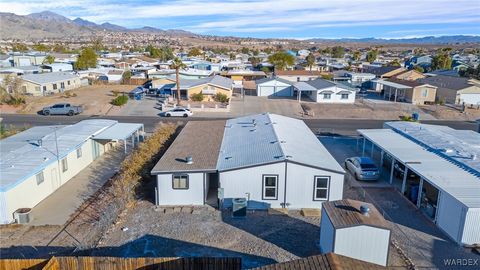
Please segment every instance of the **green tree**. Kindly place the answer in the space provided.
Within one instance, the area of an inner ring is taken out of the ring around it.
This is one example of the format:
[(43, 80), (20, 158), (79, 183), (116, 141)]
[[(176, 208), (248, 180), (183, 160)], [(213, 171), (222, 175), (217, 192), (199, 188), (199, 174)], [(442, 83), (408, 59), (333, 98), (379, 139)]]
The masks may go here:
[(345, 53), (345, 49), (343, 47), (339, 46), (336, 46), (332, 48), (332, 57), (335, 58), (343, 58)]
[(160, 50), (157, 48), (151, 45), (149, 45), (145, 48), (145, 52), (148, 52), (150, 56), (150, 57), (155, 58), (159, 58), (161, 54)]
[(54, 45), (52, 49), (53, 52), (59, 53), (63, 53), (67, 51), (66, 47), (64, 45), (60, 44), (58, 44), (58, 43)]
[(269, 47), (268, 47), (264, 49), (263, 48), (263, 52), (267, 54), (271, 54), (273, 51), (273, 49)]
[(388, 64), (390, 66), (398, 67), (401, 67), (401, 64), (398, 59), (395, 59)]
[(97, 61), (97, 55), (93, 48), (88, 47), (83, 49), (77, 59), (77, 60), (75, 64), (75, 69), (78, 70), (82, 70), (96, 67)]
[(96, 38), (91, 41), (92, 45), (93, 46), (91, 46), (94, 51), (99, 52), (104, 50), (107, 49), (103, 44), (102, 39), (100, 38)]
[(54, 63), (55, 59), (55, 57), (51, 55), (47, 55), (44, 60), (43, 63), (47, 63), (50, 64)]
[(40, 43), (36, 44), (35, 43), (32, 47), (33, 50), (42, 52), (46, 52), (50, 51), (50, 49), (47, 45)]
[(477, 66), (477, 68), (474, 68), (470, 67), (465, 70), (460, 70), (459, 74), (461, 75), (459, 76), (471, 78), (475, 79), (480, 80), (480, 66)]
[(180, 58), (177, 57), (173, 59), (171, 66), (172, 69), (175, 69), (176, 73), (176, 79), (177, 97), (177, 105), (180, 105), (181, 103), (180, 99), (181, 95), (180, 86), (180, 80), (179, 73), (180, 69), (185, 69), (187, 66), (182, 62)]
[(242, 47), (241, 49), (241, 53), (245, 54), (249, 54), (250, 50), (250, 49), (246, 47)]
[(413, 70), (415, 70), (422, 73), (424, 72), (424, 69), (420, 66), (417, 65), (413, 67)]
[(372, 50), (371, 50), (367, 53), (366, 60), (371, 63), (374, 63), (372, 62), (376, 61), (378, 54), (378, 50), (374, 49)]
[(194, 57), (202, 54), (202, 53), (199, 48), (194, 47), (192, 48), (191, 48), (188, 54), (189, 57)]
[(361, 52), (359, 51), (354, 51), (352, 55), (354, 61), (359, 61), (361, 58)]
[(12, 45), (12, 51), (17, 52), (26, 52), (28, 51), (28, 47), (25, 44), (21, 43), (16, 43)]
[(25, 103), (24, 93), (22, 89), (22, 81), (20, 77), (13, 74), (8, 74), (10, 75), (5, 76), (0, 85), (0, 103), (5, 103), (13, 105), (19, 105)]
[(254, 67), (256, 67), (259, 63), (260, 65), (260, 59), (257, 57), (249, 57), (248, 60), (252, 65)]
[(159, 50), (159, 55), (158, 57), (160, 61), (165, 62), (174, 59), (175, 56), (174, 56), (172, 48), (168, 46), (162, 46)]
[(310, 53), (306, 58), (306, 63), (310, 70), (311, 72), (313, 65), (314, 65), (316, 60), (314, 55), (312, 54), (314, 53)]
[(286, 67), (291, 66), (295, 64), (295, 57), (283, 51), (281, 51), (273, 54), (268, 57), (268, 61), (273, 65), (274, 65), (275, 69), (282, 70), (284, 70)]
[(132, 76), (132, 72), (129, 70), (127, 70), (123, 72), (122, 77), (122, 81), (124, 84), (129, 83)]
[(452, 58), (451, 58), (449, 53), (451, 49), (450, 50), (446, 49), (441, 49), (443, 50), (438, 51), (436, 55), (432, 58), (431, 69), (434, 70), (447, 69), (451, 69), (452, 63)]

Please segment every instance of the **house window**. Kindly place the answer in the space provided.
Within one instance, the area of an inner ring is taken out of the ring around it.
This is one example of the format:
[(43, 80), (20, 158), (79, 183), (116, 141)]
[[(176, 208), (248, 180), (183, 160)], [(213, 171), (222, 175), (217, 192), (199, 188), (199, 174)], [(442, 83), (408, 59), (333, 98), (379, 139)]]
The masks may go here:
[(82, 148), (81, 147), (76, 150), (77, 158), (77, 159), (82, 157)]
[(68, 163), (67, 158), (65, 158), (61, 160), (62, 168), (62, 172), (66, 172), (68, 169)]
[(36, 86), (35, 89), (35, 91), (39, 92), (40, 91), (40, 87), (38, 86)]
[(56, 90), (57, 88), (57, 84), (53, 84), (53, 90)]
[(43, 90), (44, 92), (47, 91), (47, 87), (45, 86), (43, 86)]
[(323, 200), (328, 200), (329, 187), (330, 177), (326, 176), (316, 176), (314, 179), (314, 190), (313, 199), (314, 201)]
[(323, 99), (331, 99), (331, 94), (327, 93), (323, 94)]
[(65, 88), (65, 83), (63, 82), (61, 82), (61, 88)]
[(264, 175), (263, 178), (263, 188), (262, 199), (265, 200), (276, 200), (278, 196), (278, 175)]
[(175, 189), (189, 189), (189, 180), (188, 175), (173, 175), (172, 184), (172, 188)]
[(350, 94), (341, 94), (341, 99), (343, 100), (348, 99), (349, 95)]
[(37, 175), (36, 173), (36, 179), (37, 185), (40, 185), (43, 181), (44, 183), (44, 175), (42, 170), (41, 173), (40, 171)]
[(300, 77), (297, 77), (297, 82), (300, 82)]
[(422, 97), (427, 97), (428, 93), (428, 90), (427, 89), (423, 89), (422, 92)]
[(68, 80), (67, 83), (67, 85), (70, 85), (70, 80)]

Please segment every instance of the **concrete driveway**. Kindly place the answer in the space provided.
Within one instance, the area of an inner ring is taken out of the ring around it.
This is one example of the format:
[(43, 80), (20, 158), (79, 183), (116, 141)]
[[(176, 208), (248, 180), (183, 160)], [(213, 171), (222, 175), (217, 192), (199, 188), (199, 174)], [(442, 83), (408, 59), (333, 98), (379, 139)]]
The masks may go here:
[(28, 224), (33, 226), (48, 225), (61, 225), (65, 224), (73, 213), (89, 198), (99, 189), (115, 174), (124, 158), (123, 148), (119, 147), (103, 155), (75, 176), (53, 193), (33, 208), (32, 212), (33, 220)]

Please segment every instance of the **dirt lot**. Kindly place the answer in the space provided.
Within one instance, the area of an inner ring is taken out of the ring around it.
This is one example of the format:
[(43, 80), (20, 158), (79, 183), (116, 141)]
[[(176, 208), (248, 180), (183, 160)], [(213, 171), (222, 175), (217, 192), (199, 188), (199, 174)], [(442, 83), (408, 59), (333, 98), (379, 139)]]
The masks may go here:
[(112, 106), (110, 102), (114, 97), (111, 91), (116, 91), (127, 92), (136, 87), (132, 85), (92, 85), (78, 88), (78, 89), (67, 91), (71, 95), (77, 95), (75, 96), (67, 96), (67, 94), (56, 94), (51, 96), (41, 97), (28, 97), (27, 100), (26, 105), (23, 109), (19, 110), (19, 113), (32, 113), (34, 114), (41, 110), (43, 107), (62, 102), (67, 102), (76, 105), (82, 105), (84, 109), (84, 114), (91, 115), (104, 115), (110, 110)]

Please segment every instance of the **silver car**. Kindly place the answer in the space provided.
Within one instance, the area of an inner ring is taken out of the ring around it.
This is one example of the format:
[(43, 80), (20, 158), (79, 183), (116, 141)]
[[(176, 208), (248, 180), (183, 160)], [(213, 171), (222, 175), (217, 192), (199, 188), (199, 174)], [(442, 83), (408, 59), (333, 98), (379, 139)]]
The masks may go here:
[(172, 109), (163, 113), (162, 116), (169, 117), (173, 116), (174, 117), (188, 117), (194, 114), (189, 110), (190, 109), (178, 107), (174, 109)]
[(368, 157), (352, 157), (345, 160), (345, 166), (346, 170), (350, 172), (354, 175), (357, 180), (374, 181), (379, 179), (380, 173), (378, 167), (374, 163), (372, 159)]

